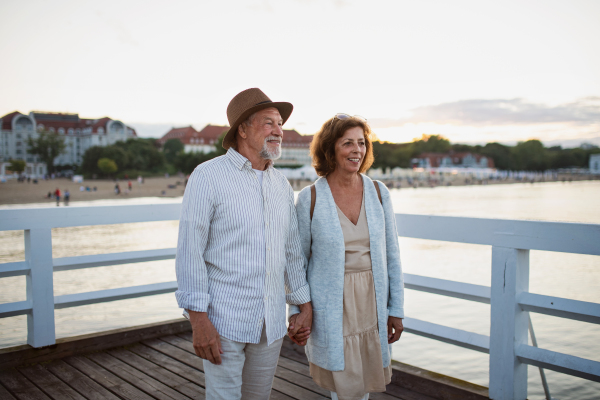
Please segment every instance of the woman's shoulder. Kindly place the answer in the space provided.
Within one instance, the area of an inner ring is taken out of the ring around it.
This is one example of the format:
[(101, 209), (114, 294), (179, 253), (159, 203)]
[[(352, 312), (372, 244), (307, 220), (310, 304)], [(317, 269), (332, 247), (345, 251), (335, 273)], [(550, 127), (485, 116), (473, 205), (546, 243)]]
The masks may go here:
[(306, 204), (306, 203), (311, 201), (311, 196), (310, 191), (311, 193), (311, 188), (314, 184), (314, 183), (311, 185), (307, 186), (303, 189), (302, 189), (298, 195), (296, 203), (296, 205), (302, 204), (300, 205)]
[(389, 197), (389, 190), (386, 185), (382, 182), (378, 180), (374, 180), (369, 177), (365, 174), (363, 174), (364, 179), (367, 184), (378, 185), (382, 197)]

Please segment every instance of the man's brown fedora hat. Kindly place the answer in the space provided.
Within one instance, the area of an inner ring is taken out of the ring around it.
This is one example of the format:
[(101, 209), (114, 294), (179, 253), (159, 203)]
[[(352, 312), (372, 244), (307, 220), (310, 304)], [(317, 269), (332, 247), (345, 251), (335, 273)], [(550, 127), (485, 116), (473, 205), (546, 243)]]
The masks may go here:
[(239, 125), (246, 120), (249, 116), (258, 111), (267, 108), (273, 107), (278, 109), (280, 113), (284, 124), (287, 120), (293, 111), (293, 104), (286, 102), (274, 102), (258, 88), (250, 88), (239, 93), (232, 99), (227, 108), (227, 115), (230, 126), (230, 128), (223, 140), (222, 147), (228, 149), (236, 143), (236, 135)]

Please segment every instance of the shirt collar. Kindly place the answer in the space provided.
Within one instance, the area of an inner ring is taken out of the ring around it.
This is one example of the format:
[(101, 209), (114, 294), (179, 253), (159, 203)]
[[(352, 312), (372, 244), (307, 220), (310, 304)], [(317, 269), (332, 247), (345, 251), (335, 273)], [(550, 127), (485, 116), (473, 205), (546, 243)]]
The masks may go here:
[[(245, 157), (239, 153), (232, 147), (230, 147), (227, 152), (226, 155), (235, 166), (240, 170), (247, 164), (250, 169), (252, 169), (251, 162)], [(269, 162), (265, 171), (273, 166), (273, 161), (269, 159)]]

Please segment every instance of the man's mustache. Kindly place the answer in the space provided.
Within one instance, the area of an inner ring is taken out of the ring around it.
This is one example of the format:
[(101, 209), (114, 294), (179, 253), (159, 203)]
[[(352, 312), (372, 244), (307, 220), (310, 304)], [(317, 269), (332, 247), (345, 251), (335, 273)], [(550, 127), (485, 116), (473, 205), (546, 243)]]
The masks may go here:
[(281, 144), (282, 142), (282, 138), (277, 136), (270, 136), (265, 139), (265, 143), (269, 141), (276, 141)]

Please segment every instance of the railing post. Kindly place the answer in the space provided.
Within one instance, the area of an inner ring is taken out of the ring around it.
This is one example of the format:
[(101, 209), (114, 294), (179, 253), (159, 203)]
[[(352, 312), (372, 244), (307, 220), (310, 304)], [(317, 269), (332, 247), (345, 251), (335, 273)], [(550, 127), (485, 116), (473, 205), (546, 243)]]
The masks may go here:
[(52, 240), (50, 227), (45, 229), (37, 229), (25, 230), (25, 257), (31, 269), (26, 277), (26, 285), (27, 299), (32, 305), (31, 313), (27, 314), (28, 335), (27, 344), (37, 348), (55, 344), (55, 329), (53, 281)]
[(491, 310), (490, 345), (489, 392), (490, 398), (496, 400), (523, 400), (527, 398), (527, 365), (520, 362), (516, 356), (515, 349), (519, 344), (528, 344), (528, 314), (521, 309), (517, 302), (518, 295), (529, 290), (529, 250), (497, 247), (495, 245), (492, 249)]

